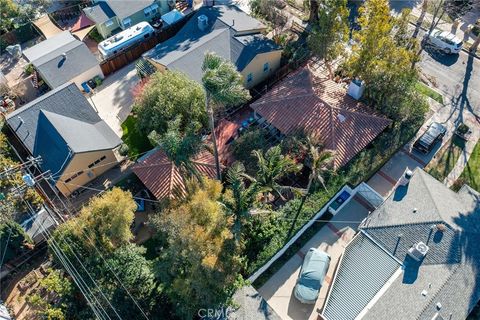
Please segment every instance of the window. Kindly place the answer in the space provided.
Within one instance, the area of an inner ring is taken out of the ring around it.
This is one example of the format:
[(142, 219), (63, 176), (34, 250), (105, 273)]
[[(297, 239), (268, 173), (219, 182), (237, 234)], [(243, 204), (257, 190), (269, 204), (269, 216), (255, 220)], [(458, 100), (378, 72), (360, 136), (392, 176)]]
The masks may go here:
[(123, 20), (122, 23), (125, 28), (129, 28), (131, 25), (131, 19), (129, 18), (127, 18)]
[(253, 79), (253, 74), (251, 73), (250, 72), (247, 76), (247, 82), (251, 82)]
[(112, 20), (110, 20), (112, 19), (108, 20), (103, 24), (107, 27), (109, 27), (113, 25), (114, 24)]
[(263, 67), (263, 71), (266, 72), (269, 70), (269, 63), (267, 63), (269, 62), (265, 63)]
[(154, 3), (156, 4), (152, 4), (150, 7), (152, 14), (156, 14), (158, 12), (158, 8), (159, 8), (158, 4)]
[(152, 15), (152, 11), (151, 7), (148, 7), (144, 9), (145, 18), (146, 17), (150, 17)]

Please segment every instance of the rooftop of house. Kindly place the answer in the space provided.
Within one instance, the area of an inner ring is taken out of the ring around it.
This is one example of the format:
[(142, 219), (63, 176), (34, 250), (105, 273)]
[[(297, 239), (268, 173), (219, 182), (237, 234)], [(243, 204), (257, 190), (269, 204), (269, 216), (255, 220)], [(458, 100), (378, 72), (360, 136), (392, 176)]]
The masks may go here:
[(24, 51), (24, 54), (45, 80), (51, 87), (55, 88), (70, 81), (79, 75), (91, 69), (99, 64), (97, 60), (84, 43), (76, 38), (67, 30), (53, 37), (43, 41), (36, 45)]
[(252, 104), (251, 108), (258, 114), (284, 134), (293, 134), (300, 130), (321, 138), (326, 148), (332, 150), (335, 155), (335, 167), (342, 167), (371, 142), (390, 124), (390, 120), (374, 112), (366, 106), (349, 96), (344, 86), (332, 80), (318, 77), (306, 66), (293, 73)]
[[(466, 185), (457, 194), (422, 170), (417, 168), (407, 186), (401, 186), (362, 224), (360, 233), (347, 247), (336, 275), (323, 313), (328, 320), (345, 319), (354, 319), (362, 312), (364, 319), (435, 319), (465, 319), (480, 298), (480, 248), (476, 245), (480, 240), (480, 194)], [(428, 246), (428, 251), (423, 259), (417, 261), (408, 252), (410, 248), (421, 241)], [(370, 254), (365, 245), (377, 247), (377, 254)], [(382, 265), (388, 266), (377, 270)]]
[[(194, 80), (201, 81), (202, 73), (201, 67), (203, 62), (205, 52), (213, 52), (230, 61), (241, 71), (249, 64), (257, 54), (279, 50), (278, 46), (272, 41), (257, 32), (266, 29), (260, 22), (234, 6), (216, 6), (214, 7), (202, 7), (198, 11), (174, 37), (158, 45), (153, 49), (144, 54), (144, 56), (170, 69), (184, 72)], [(203, 15), (208, 18), (208, 26), (203, 30), (199, 28), (198, 18)]]
[[(137, 164), (132, 167), (132, 170), (140, 180), (158, 200), (176, 198), (185, 195), (186, 190), (185, 179), (190, 174), (182, 171), (183, 169), (170, 160), (165, 152), (160, 147), (152, 150), (137, 160)], [(212, 178), (216, 177), (215, 161), (213, 156), (209, 151), (203, 150), (191, 160), (193, 166), (199, 174)]]
[(130, 16), (137, 12), (142, 10), (151, 5), (156, 1), (154, 0), (137, 0), (133, 1), (117, 0), (99, 0), (94, 6), (85, 8), (83, 10), (87, 15), (93, 19), (95, 23), (100, 24), (105, 22), (113, 17), (117, 16), (121, 20)]
[(232, 298), (237, 307), (235, 310), (233, 310), (228, 313), (228, 319), (233, 320), (243, 320), (247, 319), (266, 320), (280, 320), (281, 318), (268, 304), (261, 296), (253, 287), (249, 285), (241, 288), (236, 291)]
[(121, 144), (121, 140), (99, 116), (74, 83), (69, 83), (55, 89), (7, 115), (7, 122), (10, 128), (22, 142), (32, 155), (41, 156), (43, 161), (41, 166), (44, 171), (49, 170), (53, 173), (61, 172), (69, 160), (76, 153), (113, 149)]

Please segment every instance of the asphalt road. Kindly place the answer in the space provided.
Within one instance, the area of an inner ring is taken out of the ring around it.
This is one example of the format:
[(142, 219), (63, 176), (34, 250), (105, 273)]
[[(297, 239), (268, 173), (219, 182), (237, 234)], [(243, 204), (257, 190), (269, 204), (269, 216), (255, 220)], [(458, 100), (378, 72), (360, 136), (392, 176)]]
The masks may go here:
[(441, 53), (436, 50), (427, 48), (422, 55), (422, 59), (418, 66), (425, 77), (429, 81), (432, 86), (436, 88), (444, 94), (444, 103), (452, 108), (452, 112), (459, 112), (460, 116), (466, 113), (471, 113), (475, 115), (480, 124), (480, 59), (466, 53), (462, 51), (459, 55), (449, 55)]

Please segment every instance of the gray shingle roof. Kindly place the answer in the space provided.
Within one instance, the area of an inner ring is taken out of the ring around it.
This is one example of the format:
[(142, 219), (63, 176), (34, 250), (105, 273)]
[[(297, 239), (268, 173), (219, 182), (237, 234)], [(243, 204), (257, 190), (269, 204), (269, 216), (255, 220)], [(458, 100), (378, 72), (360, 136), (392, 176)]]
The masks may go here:
[[(407, 187), (401, 187), (384, 202), (381, 207), (372, 213), (361, 229), (380, 246), (396, 257), (402, 262), (402, 274), (392, 282), (374, 304), (368, 310), (363, 319), (375, 320), (386, 319), (431, 319), (437, 313), (446, 319), (465, 319), (480, 298), (480, 233), (479, 229), (480, 217), (480, 194), (465, 185), (457, 194), (420, 169), (416, 169)], [(426, 243), (430, 249), (423, 261), (418, 262), (407, 255), (407, 251), (411, 246), (420, 241)], [(358, 299), (364, 299), (364, 293), (352, 291), (350, 296), (336, 296), (348, 308), (357, 306)], [(364, 273), (357, 273), (357, 276), (367, 277), (373, 284), (377, 284), (378, 278), (376, 272), (368, 271)], [(350, 271), (354, 266), (350, 261), (344, 259), (339, 267), (337, 279), (345, 269)], [(330, 299), (334, 297), (337, 280), (335, 279)], [(371, 260), (371, 267), (375, 266), (375, 260)], [(332, 307), (327, 305), (326, 310)]]
[(119, 145), (121, 140), (98, 115), (74, 83), (70, 83), (57, 88), (18, 109), (7, 116), (7, 123), (28, 150), (35, 156), (41, 155), (43, 160), (42, 167), (43, 171), (50, 170), (54, 173), (63, 169), (64, 165), (71, 157), (75, 153), (98, 150), (110, 149)]
[[(24, 51), (24, 55), (33, 65), (44, 79), (51, 87), (55, 88), (68, 82), (99, 64), (97, 60), (85, 44), (77, 39), (68, 31), (65, 31), (53, 37), (43, 41), (36, 45)], [(65, 59), (63, 56), (65, 53)]]
[(238, 307), (236, 310), (229, 313), (227, 319), (232, 320), (281, 320), (280, 316), (278, 316), (275, 312), (261, 296), (252, 286), (245, 286), (236, 291), (233, 297), (233, 301)]
[[(242, 36), (235, 36), (236, 28), (243, 31), (248, 30), (258, 30), (259, 22), (234, 6), (218, 6), (214, 7), (202, 7), (198, 11), (174, 37), (158, 45), (143, 55), (173, 70), (182, 71), (194, 80), (201, 81), (202, 72), (201, 68), (205, 52), (214, 52), (225, 59), (229, 60), (236, 66), (239, 71), (243, 70), (257, 54), (279, 50), (278, 46), (272, 41), (259, 34)], [(197, 17), (205, 14), (208, 18), (209, 26), (205, 31), (199, 30)], [(230, 28), (223, 20), (226, 16), (230, 18), (235, 17), (235, 28)]]
[(323, 313), (328, 320), (353, 320), (359, 314), (382, 287), (385, 283), (399, 268), (401, 264), (382, 248), (363, 233), (358, 233), (345, 250), (340, 267), (338, 270), (326, 304)]
[(39, 43), (34, 46), (23, 51), (23, 54), (30, 63), (52, 52), (56, 52), (56, 51), (64, 46), (68, 45), (69, 43), (79, 41), (68, 31), (64, 31), (60, 33)]
[(96, 5), (89, 7), (83, 9), (83, 10), (87, 16), (91, 18), (96, 24), (100, 24), (105, 22), (114, 17), (115, 17), (115, 14), (109, 6), (105, 1), (101, 1), (96, 4)]
[[(83, 42), (76, 41), (58, 49), (58, 50), (38, 59), (33, 62), (33, 64), (42, 77), (51, 87), (55, 88), (72, 80), (76, 77), (93, 68), (98, 65), (98, 61)], [(64, 58), (63, 54), (67, 55)]]

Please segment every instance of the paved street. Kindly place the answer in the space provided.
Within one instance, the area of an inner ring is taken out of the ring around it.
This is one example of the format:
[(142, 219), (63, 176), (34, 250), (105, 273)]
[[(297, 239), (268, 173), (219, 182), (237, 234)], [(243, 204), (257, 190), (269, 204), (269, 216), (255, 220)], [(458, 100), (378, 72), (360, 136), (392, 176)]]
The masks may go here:
[(434, 88), (435, 87), (445, 95), (444, 102), (452, 108), (452, 112), (459, 111), (458, 115), (459, 119), (468, 112), (473, 113), (480, 119), (480, 59), (474, 57), (462, 51), (459, 55), (448, 55), (431, 50), (422, 53), (422, 61), (419, 63), (422, 73)]

